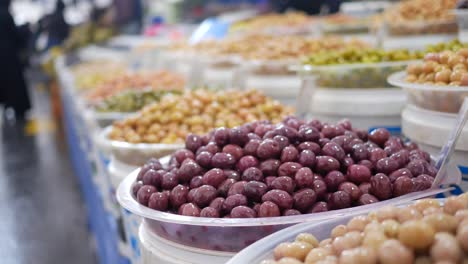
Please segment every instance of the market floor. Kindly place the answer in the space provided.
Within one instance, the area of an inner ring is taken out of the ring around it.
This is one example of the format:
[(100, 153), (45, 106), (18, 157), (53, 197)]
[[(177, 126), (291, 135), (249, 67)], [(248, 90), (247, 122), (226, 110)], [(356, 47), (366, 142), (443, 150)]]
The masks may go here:
[[(2, 237), (0, 241), (0, 264), (52, 264), (56, 263), (79, 264), (92, 264), (97, 263), (93, 247), (93, 243), (87, 228), (87, 215), (81, 197), (78, 183), (72, 172), (64, 140), (53, 128), (41, 129), (34, 135), (26, 135), (24, 128), (25, 124), (20, 122), (13, 124), (4, 124), (1, 132), (2, 140), (0, 144), (0, 233)], [(33, 95), (33, 104), (40, 107), (34, 111), (41, 119), (48, 118), (44, 113), (48, 113), (48, 100), (45, 91)]]

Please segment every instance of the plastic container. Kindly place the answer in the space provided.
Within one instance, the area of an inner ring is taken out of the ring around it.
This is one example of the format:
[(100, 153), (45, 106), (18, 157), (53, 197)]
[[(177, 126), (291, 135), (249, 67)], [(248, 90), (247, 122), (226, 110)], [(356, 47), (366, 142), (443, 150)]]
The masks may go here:
[(84, 114), (84, 118), (87, 125), (92, 128), (95, 129), (101, 129), (106, 127), (112, 125), (114, 121), (125, 119), (130, 117), (136, 113), (111, 112), (98, 112), (90, 109), (86, 109), (83, 114)]
[[(317, 222), (355, 213), (366, 213), (382, 206), (393, 204), (397, 204), (432, 195), (443, 191), (439, 189), (408, 194), (400, 197), (373, 204), (338, 210), (314, 214), (264, 218), (237, 219), (223, 218), (209, 218), (191, 217), (157, 211), (149, 208), (138, 203), (131, 192), (131, 188), (136, 179), (139, 170), (136, 170), (126, 177), (117, 190), (117, 198), (120, 204), (126, 209), (133, 213), (142, 217), (150, 230), (157, 236), (181, 245), (202, 249), (227, 252), (237, 252), (248, 246), (258, 240), (275, 232), (295, 224), (305, 222)], [(457, 167), (451, 166), (448, 173), (453, 177), (447, 177), (444, 183), (459, 182), (461, 177)], [(168, 157), (162, 163), (168, 162)]]
[[(402, 124), (403, 134), (412, 141), (419, 144), (420, 148), (428, 152), (434, 156), (438, 155), (442, 147), (445, 143), (454, 125), (455, 125), (456, 115), (425, 110), (411, 105), (408, 105), (402, 113)], [(455, 194), (468, 191), (468, 126), (465, 126), (461, 135), (458, 141), (451, 161), (459, 167), (463, 175), (461, 183), (455, 191)]]
[(416, 21), (412, 22), (410, 21), (400, 22), (388, 21), (386, 26), (388, 31), (388, 34), (394, 36), (419, 35), (431, 34), (456, 33), (458, 28), (455, 20), (450, 20), (442, 21), (444, 20), (432, 21), (426, 20), (424, 21)]
[(407, 94), (409, 103), (424, 109), (440, 112), (455, 113), (457, 114), (463, 102), (464, 98), (468, 96), (468, 86), (442, 86), (422, 84), (410, 83), (405, 81), (406, 77), (406, 72), (400, 72), (392, 75), (388, 78), (388, 82), (403, 89)]
[(297, 236), (302, 233), (309, 233), (315, 236), (317, 240), (321, 241), (330, 237), (330, 234), (334, 227), (347, 224), (349, 220), (358, 215), (362, 215), (362, 213), (353, 213), (336, 219), (314, 223), (304, 223), (283, 230), (269, 236), (253, 244), (240, 252), (230, 260), (227, 264), (242, 264), (246, 263), (253, 264), (259, 264), (264, 260), (274, 260), (273, 251), (281, 242), (293, 242)]
[(239, 81), (239, 86), (243, 89), (256, 89), (286, 105), (292, 105), (296, 104), (297, 97), (299, 93), (301, 85), (301, 79), (288, 68), (296, 62), (290, 61), (251, 61), (249, 62), (245, 62), (238, 71), (238, 77), (235, 79)]
[(298, 113), (304, 117), (311, 118), (311, 117), (330, 122), (336, 122), (345, 118), (350, 120), (355, 127), (363, 129), (372, 130), (379, 127), (384, 127), (394, 134), (399, 134), (401, 129), (401, 112), (404, 107), (406, 101), (406, 97), (403, 91), (399, 89), (389, 89), (385, 88), (379, 89), (331, 89), (317, 88), (315, 89), (307, 88), (302, 89), (312, 89), (309, 91), (302, 91), (300, 98), (301, 106), (298, 106)]
[(123, 231), (121, 239), (122, 243), (125, 243), (129, 249), (128, 256), (132, 259), (132, 263), (141, 263), (137, 262), (141, 257), (140, 245), (138, 238), (138, 229), (142, 218), (121, 207), (120, 206), (115, 199), (116, 197), (116, 190), (125, 177), (132, 171), (138, 167), (125, 164), (113, 158), (111, 158), (108, 168), (110, 179), (111, 187), (110, 191), (111, 195), (114, 199), (113, 201), (117, 211), (117, 215), (115, 215), (117, 219), (117, 223), (122, 227)]
[(201, 81), (200, 85), (203, 87), (218, 89), (222, 89), (235, 87), (235, 83), (236, 73), (238, 65), (232, 57), (226, 56), (211, 58), (204, 55), (198, 59), (200, 65), (204, 65), (201, 67), (196, 67), (194, 75), (200, 75)]
[(203, 250), (177, 244), (155, 235), (144, 222), (140, 225), (139, 232), (139, 236), (142, 259), (142, 264), (152, 264), (156, 263), (161, 264), (204, 264), (208, 263), (213, 264), (222, 264), (227, 262), (234, 254), (232, 253), (226, 253), (217, 251)]
[(378, 88), (394, 88), (387, 81), (388, 76), (394, 73), (405, 69), (407, 65), (414, 61), (397, 61), (395, 62), (364, 63), (318, 66), (310, 65), (306, 65), (297, 69), (298, 73), (304, 78), (307, 78), (311, 75), (315, 76), (315, 86), (318, 87), (334, 89), (335, 88), (353, 88), (357, 89)]
[(462, 42), (468, 42), (468, 9), (458, 9), (453, 11), (456, 14), (457, 18), (458, 26), (459, 30), (458, 32), (459, 40)]
[(143, 165), (145, 162), (151, 158), (160, 158), (171, 154), (177, 150), (184, 147), (184, 144), (154, 144), (140, 143), (134, 144), (126, 142), (120, 141), (116, 141), (108, 139), (108, 135), (113, 127), (106, 127), (101, 133), (101, 138), (105, 143), (106, 145), (110, 146), (111, 152), (114, 158), (128, 165), (139, 166)]

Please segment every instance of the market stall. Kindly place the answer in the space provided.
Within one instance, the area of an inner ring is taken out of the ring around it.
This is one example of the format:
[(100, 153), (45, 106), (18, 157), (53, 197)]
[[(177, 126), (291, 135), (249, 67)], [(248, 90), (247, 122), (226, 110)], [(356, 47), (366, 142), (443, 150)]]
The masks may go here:
[[(450, 23), (427, 30), (403, 30), (400, 24), (408, 24), (419, 0), (410, 0), (396, 6), (391, 6), (378, 18), (358, 19), (344, 15), (322, 18), (296, 14), (265, 16), (235, 24), (225, 39), (203, 41), (195, 44), (188, 41), (168, 41), (144, 46), (145, 40), (124, 51), (119, 50), (121, 56), (101, 56), (116, 51), (110, 44), (97, 53), (81, 52), (74, 61), (69, 54), (59, 57), (55, 64), (60, 85), (65, 127), (71, 158), (85, 198), (91, 230), (96, 238), (101, 263), (216, 263), (256, 263), (271, 264), (327, 263), (391, 263), (399, 253), (402, 261), (466, 261), (466, 222), (468, 179), (468, 129), (461, 126), (459, 136), (446, 162), (438, 155), (463, 113), (463, 103), (468, 93), (468, 43), (454, 39), (457, 32), (453, 1), (441, 0), (439, 11), (430, 9), (423, 12), (432, 23)], [(379, 36), (384, 31), (400, 37), (401, 47), (392, 49), (383, 44), (393, 41)], [(449, 39), (425, 38), (436, 33), (448, 33)], [(416, 35), (426, 40), (415, 44), (408, 34)], [(452, 196), (444, 200), (419, 200), (434, 196), (441, 197)], [(356, 37), (365, 33), (372, 41)], [(397, 252), (394, 256), (387, 254), (388, 249)]]

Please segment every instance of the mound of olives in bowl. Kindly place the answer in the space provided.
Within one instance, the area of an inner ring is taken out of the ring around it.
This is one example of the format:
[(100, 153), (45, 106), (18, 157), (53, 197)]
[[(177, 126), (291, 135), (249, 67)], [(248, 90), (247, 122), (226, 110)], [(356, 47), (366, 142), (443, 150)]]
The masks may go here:
[(276, 125), (266, 121), (257, 121), (233, 128), (218, 128), (205, 135), (188, 134), (185, 143), (185, 149), (179, 150), (172, 155), (168, 165), (164, 166), (156, 159), (149, 160), (140, 170), (132, 189), (133, 196), (139, 203), (155, 210), (193, 217), (228, 218), (250, 218), (284, 216), (315, 213), (374, 203), (413, 192), (430, 188), (437, 172), (428, 153), (421, 150), (413, 143), (403, 142), (401, 138), (390, 135), (388, 130), (381, 128), (368, 132), (354, 128), (349, 121), (344, 120), (335, 124), (323, 123), (318, 120), (305, 121), (294, 117), (288, 117)]

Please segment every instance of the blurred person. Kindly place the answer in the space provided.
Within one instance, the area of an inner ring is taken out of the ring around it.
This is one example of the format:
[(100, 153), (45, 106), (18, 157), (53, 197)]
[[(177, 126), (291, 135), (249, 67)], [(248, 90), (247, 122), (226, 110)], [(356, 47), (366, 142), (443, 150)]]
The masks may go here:
[(325, 10), (327, 14), (331, 14), (339, 12), (339, 10), (342, 0), (274, 0), (273, 2), (276, 7), (277, 11), (281, 12), (285, 12), (289, 8), (304, 12), (310, 15), (314, 15), (319, 14)]
[(141, 0), (113, 0), (112, 5), (108, 12), (105, 16), (103, 20), (106, 25), (113, 26), (117, 28), (120, 33), (127, 34), (140, 34), (142, 29), (143, 6)]
[(12, 108), (15, 112), (16, 119), (24, 119), (25, 113), (30, 109), (31, 105), (24, 76), (24, 66), (21, 62), (21, 56), (22, 52), (27, 46), (27, 41), (25, 35), (16, 26), (12, 16), (9, 11), (9, 8), (11, 0), (0, 0), (0, 84), (0, 104), (3, 104), (5, 108)]
[(47, 15), (39, 21), (39, 34), (43, 32), (48, 33), (48, 39), (46, 47), (46, 50), (54, 46), (57, 46), (63, 43), (63, 42), (68, 36), (70, 32), (70, 27), (65, 20), (64, 13), (65, 9), (65, 5), (63, 0), (57, 0), (56, 3), (54, 13)]

